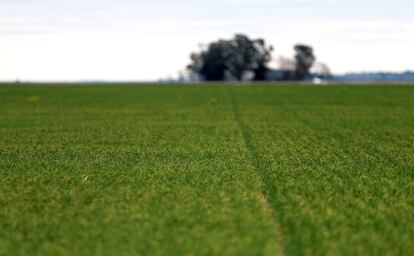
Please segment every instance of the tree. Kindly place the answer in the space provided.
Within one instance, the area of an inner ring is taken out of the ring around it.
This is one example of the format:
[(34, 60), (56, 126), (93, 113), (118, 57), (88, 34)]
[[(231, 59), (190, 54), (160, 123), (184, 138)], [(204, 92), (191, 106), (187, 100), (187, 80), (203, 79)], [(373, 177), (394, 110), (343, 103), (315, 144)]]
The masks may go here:
[(264, 39), (257, 39), (252, 42), (254, 43), (253, 44), (255, 49), (253, 52), (255, 56), (254, 58), (255, 62), (253, 65), (254, 79), (256, 81), (261, 81), (266, 80), (266, 75), (269, 69), (268, 67), (268, 63), (272, 60), (272, 53), (274, 49), (271, 45), (267, 45)]
[(224, 80), (226, 68), (225, 59), (226, 48), (225, 45), (227, 43), (221, 40), (210, 44), (206, 50), (204, 50), (199, 53), (192, 53), (190, 57), (192, 63), (188, 67), (189, 70), (201, 76), (204, 80), (211, 81), (217, 81)]
[(305, 45), (297, 45), (294, 47), (295, 53), (296, 51), (295, 58), (296, 62), (295, 73), (295, 78), (298, 80), (302, 80), (306, 79), (309, 75), (310, 73), (310, 69), (315, 61), (315, 56), (314, 56), (312, 47)]
[(324, 63), (318, 62), (314, 64), (311, 71), (312, 71), (313, 74), (320, 78), (324, 79), (328, 79), (332, 77), (332, 72), (331, 74), (330, 68)]
[(271, 59), (271, 53), (274, 49), (270, 46), (267, 46), (263, 39), (257, 39), (253, 40), (242, 34), (236, 34), (231, 40), (219, 40), (210, 44), (198, 53), (193, 53), (190, 57), (192, 62), (187, 68), (192, 72), (199, 75), (203, 79), (209, 81), (216, 81), (228, 79), (233, 79), (242, 80), (250, 73), (254, 73), (254, 80), (264, 80), (267, 70), (267, 64)]

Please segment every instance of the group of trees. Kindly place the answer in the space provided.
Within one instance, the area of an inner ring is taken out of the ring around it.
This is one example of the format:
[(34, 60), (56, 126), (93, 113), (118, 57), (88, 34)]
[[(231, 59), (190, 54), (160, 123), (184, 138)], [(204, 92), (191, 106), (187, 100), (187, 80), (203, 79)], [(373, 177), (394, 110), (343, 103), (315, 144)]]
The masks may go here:
[(254, 79), (264, 79), (267, 71), (267, 64), (271, 59), (271, 53), (274, 47), (266, 45), (265, 41), (261, 39), (253, 40), (246, 36), (241, 34), (236, 34), (232, 40), (221, 40), (209, 44), (206, 48), (201, 50), (201, 52), (191, 54), (192, 63), (188, 67), (188, 69), (196, 74), (199, 74), (204, 80), (211, 81), (224, 80), (227, 78), (231, 77), (238, 80), (242, 80), (249, 75), (254, 74)]
[[(222, 39), (204, 46), (199, 52), (190, 54), (191, 62), (187, 67), (190, 72), (197, 75), (200, 79), (208, 81), (237, 80), (242, 80), (249, 79), (257, 81), (268, 80), (269, 64), (272, 58), (273, 47), (266, 44), (265, 39), (251, 39), (247, 36), (242, 34), (236, 34), (232, 39), (226, 40)], [(305, 45), (298, 45), (294, 46), (295, 54), (294, 60), (285, 58), (281, 58), (279, 62), (280, 70), (282, 74), (279, 79), (282, 80), (303, 80), (309, 77), (312, 66), (314, 66), (316, 58), (314, 55), (312, 47)], [(317, 64), (316, 67), (327, 76), (329, 75), (329, 68), (323, 64)]]

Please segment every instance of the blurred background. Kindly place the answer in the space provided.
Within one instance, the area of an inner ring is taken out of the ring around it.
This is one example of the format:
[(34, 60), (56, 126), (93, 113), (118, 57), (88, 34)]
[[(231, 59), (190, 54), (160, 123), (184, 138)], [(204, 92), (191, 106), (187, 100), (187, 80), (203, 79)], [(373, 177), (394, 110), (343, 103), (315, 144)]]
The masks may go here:
[[(265, 64), (273, 73), (298, 60), (295, 46), (300, 45), (311, 47), (314, 63), (325, 64), (334, 79), (360, 79), (386, 80), (391, 76), (395, 80), (414, 79), (414, 74), (406, 71), (414, 69), (414, 52), (411, 48), (414, 44), (414, 2), (407, 0), (386, 1), (382, 0), (307, 0), (214, 0), (206, 1), (174, 0), (133, 1), (125, 0), (115, 1), (101, 0), (0, 0), (0, 81), (170, 81), (194, 79), (203, 79), (201, 75), (195, 78), (187, 68), (192, 62), (190, 54), (205, 51), (210, 43), (220, 39), (232, 40), (236, 34), (242, 34), (252, 40), (263, 39), (271, 51), (271, 58)], [(251, 79), (246, 75), (242, 79)], [(310, 66), (309, 75), (313, 72)]]

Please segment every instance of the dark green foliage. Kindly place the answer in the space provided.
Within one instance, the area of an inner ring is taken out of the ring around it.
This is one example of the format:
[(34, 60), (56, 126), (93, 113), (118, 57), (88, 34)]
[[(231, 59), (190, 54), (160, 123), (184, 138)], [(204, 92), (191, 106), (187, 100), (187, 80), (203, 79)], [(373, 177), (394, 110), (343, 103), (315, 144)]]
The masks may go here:
[(266, 80), (267, 64), (271, 59), (271, 53), (273, 49), (271, 46), (267, 46), (263, 39), (259, 39), (253, 40), (242, 34), (236, 34), (232, 40), (219, 40), (216, 42), (210, 43), (205, 50), (201, 50), (201, 52), (191, 54), (191, 64), (187, 67), (190, 71), (198, 75), (203, 79), (207, 81), (219, 81), (227, 79), (243, 80), (251, 71), (255, 80)]
[(310, 74), (310, 70), (316, 59), (313, 53), (313, 51), (312, 47), (305, 45), (297, 45), (294, 47), (295, 53), (296, 51), (295, 58), (296, 63), (295, 74), (295, 78), (298, 80), (302, 80), (306, 79), (309, 75)]
[(226, 41), (221, 40), (215, 43), (211, 43), (206, 51), (204, 51), (198, 54), (194, 53), (190, 56), (192, 63), (187, 67), (193, 72), (200, 75), (204, 80), (209, 81), (220, 81), (225, 80), (228, 63), (227, 65), (226, 59), (230, 53), (228, 51), (229, 46), (228, 46)]

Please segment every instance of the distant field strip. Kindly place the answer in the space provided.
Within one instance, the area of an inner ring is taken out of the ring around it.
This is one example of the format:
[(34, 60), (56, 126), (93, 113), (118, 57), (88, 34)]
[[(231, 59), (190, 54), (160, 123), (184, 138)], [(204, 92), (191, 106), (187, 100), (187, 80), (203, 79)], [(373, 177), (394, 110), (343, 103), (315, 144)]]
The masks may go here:
[(414, 86), (283, 86), (259, 85), (245, 86), (223, 85), (122, 85), (41, 85), (0, 85), (0, 255), (351, 255), (414, 255)]

